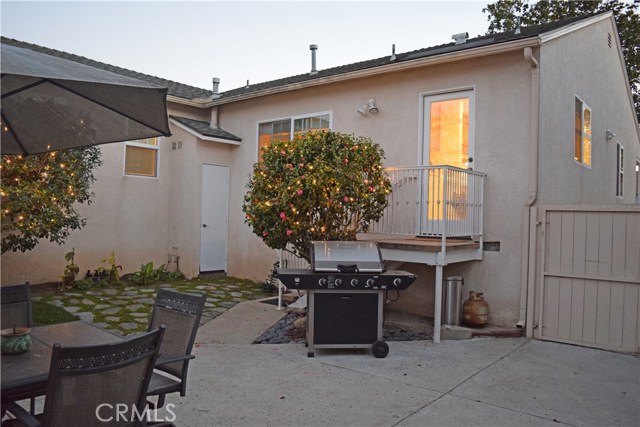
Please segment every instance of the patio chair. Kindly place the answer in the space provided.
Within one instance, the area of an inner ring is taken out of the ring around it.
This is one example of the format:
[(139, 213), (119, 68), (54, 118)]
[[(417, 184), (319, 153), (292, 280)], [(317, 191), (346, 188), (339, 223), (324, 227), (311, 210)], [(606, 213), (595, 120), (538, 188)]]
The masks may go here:
[[(0, 287), (1, 319), (0, 329), (7, 329), (15, 327), (33, 327), (32, 314), (31, 289), (29, 282), (24, 283)], [(39, 392), (35, 391), (26, 392), (9, 396), (9, 398), (15, 400), (30, 399), (32, 414), (35, 407), (35, 395), (42, 393), (42, 389)], [(0, 409), (0, 414), (4, 415), (6, 409), (2, 406)]]
[(1, 315), (1, 329), (6, 329), (21, 326), (32, 327), (32, 309), (30, 284), (28, 282), (21, 284), (0, 287)]
[[(80, 347), (61, 347), (58, 343), (53, 346), (43, 413), (35, 417), (29, 413), (16, 403), (3, 398), (3, 404), (9, 413), (17, 418), (2, 422), (2, 427), (27, 426), (43, 426), (47, 427), (70, 426), (96, 427), (113, 426), (140, 426), (147, 425), (144, 415), (147, 407), (146, 391), (165, 330), (161, 327), (155, 330), (128, 340), (103, 345)], [(172, 426), (171, 422), (160, 425)]]
[(180, 396), (184, 397), (186, 393), (187, 376), (189, 361), (196, 357), (191, 354), (206, 299), (206, 295), (187, 294), (167, 289), (160, 289), (156, 296), (150, 322), (149, 329), (156, 328), (160, 325), (165, 325), (167, 329), (160, 350), (160, 355), (156, 365), (156, 370), (152, 376), (147, 395), (152, 396), (158, 396), (156, 407), (161, 408), (164, 404), (166, 393), (180, 392)]

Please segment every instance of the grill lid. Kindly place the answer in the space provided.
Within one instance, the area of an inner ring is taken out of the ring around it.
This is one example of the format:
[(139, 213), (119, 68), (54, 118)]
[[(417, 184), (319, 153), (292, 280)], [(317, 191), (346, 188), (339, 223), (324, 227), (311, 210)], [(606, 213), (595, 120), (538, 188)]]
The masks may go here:
[(384, 271), (383, 263), (380, 251), (376, 242), (364, 241), (313, 241), (311, 247), (311, 266), (314, 272), (371, 273), (380, 273)]

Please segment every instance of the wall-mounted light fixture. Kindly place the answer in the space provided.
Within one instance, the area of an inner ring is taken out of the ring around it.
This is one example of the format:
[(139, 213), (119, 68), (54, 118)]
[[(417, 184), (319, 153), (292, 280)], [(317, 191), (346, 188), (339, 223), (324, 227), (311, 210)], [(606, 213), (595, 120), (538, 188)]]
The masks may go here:
[(607, 129), (606, 132), (606, 138), (607, 142), (610, 141), (616, 137), (615, 133), (609, 129)]
[(375, 98), (373, 98), (368, 100), (368, 102), (361, 107), (357, 109), (358, 112), (364, 115), (369, 114), (377, 114), (379, 110), (376, 104)]

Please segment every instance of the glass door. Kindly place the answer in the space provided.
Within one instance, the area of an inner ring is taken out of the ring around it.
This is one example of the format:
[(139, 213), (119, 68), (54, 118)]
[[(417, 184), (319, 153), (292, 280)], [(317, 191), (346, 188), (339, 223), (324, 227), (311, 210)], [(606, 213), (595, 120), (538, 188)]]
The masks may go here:
[(453, 221), (465, 221), (467, 214), (467, 197), (469, 190), (466, 174), (458, 171), (436, 166), (451, 166), (462, 169), (473, 169), (474, 91), (462, 91), (451, 93), (424, 97), (424, 106), (423, 165), (434, 166), (426, 171), (421, 181), (423, 185), (420, 218), (420, 234), (440, 236), (448, 229), (445, 219), (450, 226)]

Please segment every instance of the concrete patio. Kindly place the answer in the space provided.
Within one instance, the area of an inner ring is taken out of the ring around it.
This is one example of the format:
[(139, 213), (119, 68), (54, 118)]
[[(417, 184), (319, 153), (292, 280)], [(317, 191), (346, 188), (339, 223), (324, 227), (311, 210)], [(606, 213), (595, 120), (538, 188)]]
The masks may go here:
[(384, 359), (376, 359), (367, 351), (352, 350), (316, 351), (316, 358), (307, 358), (304, 344), (252, 345), (251, 340), (282, 315), (274, 307), (248, 300), (200, 327), (195, 350), (196, 358), (191, 366), (187, 396), (169, 395), (166, 401), (175, 405), (158, 413), (159, 418), (169, 414), (165, 410), (171, 408), (178, 426), (516, 426), (638, 426), (640, 422), (640, 359), (636, 356), (521, 338), (484, 338), (450, 341), (434, 344), (430, 341), (390, 342), (390, 354)]

